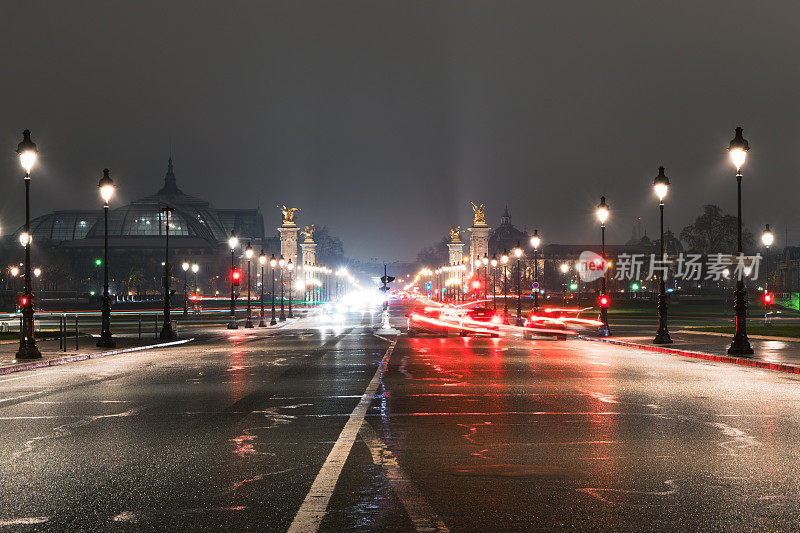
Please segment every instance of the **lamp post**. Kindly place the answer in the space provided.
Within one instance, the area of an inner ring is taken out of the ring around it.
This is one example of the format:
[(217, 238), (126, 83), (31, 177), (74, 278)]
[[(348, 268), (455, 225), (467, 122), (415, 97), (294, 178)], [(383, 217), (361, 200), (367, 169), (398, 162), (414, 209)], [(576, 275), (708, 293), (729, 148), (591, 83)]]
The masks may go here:
[(286, 320), (284, 298), (284, 269), (286, 262), (282, 254), (278, 260), (280, 272), (281, 301), (281, 307), (280, 316), (279, 320), (282, 322)]
[(488, 296), (489, 274), (488, 266), (489, 262), (488, 254), (485, 254), (481, 261), (484, 266), (484, 290), (483, 299), (486, 300)]
[(198, 278), (199, 264), (195, 263), (191, 265), (191, 269), (194, 275), (193, 292), (196, 296), (193, 307), (193, 314), (199, 314), (199, 293)]
[(252, 320), (251, 295), (251, 261), (254, 253), (249, 240), (245, 249), (245, 256), (247, 260), (247, 317), (245, 325), (245, 328), (253, 328), (254, 326)]
[(294, 318), (292, 306), (292, 292), (293, 274), (294, 266), (292, 262), (291, 257), (287, 264), (287, 269), (289, 273), (289, 283), (288, 314), (288, 318)]
[(165, 219), (165, 254), (164, 277), (164, 311), (163, 309), (164, 318), (160, 338), (164, 340), (174, 339), (176, 335), (172, 327), (171, 319), (170, 315), (171, 311), (170, 296), (170, 285), (171, 279), (169, 257), (169, 236), (170, 218), (173, 208), (165, 205), (162, 209)]
[(263, 249), (262, 249), (258, 259), (258, 261), (261, 267), (261, 280), (260, 303), (260, 316), (259, 327), (266, 327), (266, 323), (264, 317), (264, 294), (265, 272), (265, 266), (267, 259)]
[[(740, 271), (736, 284), (734, 309), (735, 313), (735, 333), (727, 353), (734, 355), (750, 355), (754, 353), (750, 345), (746, 330), (746, 313), (748, 308), (746, 291), (744, 287), (744, 282)], [(729, 155), (737, 170), (737, 253), (741, 257), (743, 253), (742, 236), (742, 223), (741, 192), (742, 176), (741, 169), (745, 161), (747, 152), (750, 144), (742, 137), (743, 130), (740, 126), (735, 131), (735, 136), (729, 145)]]
[[(15, 297), (17, 290), (17, 284), (16, 279), (20, 272), (18, 266), (11, 266), (9, 269), (10, 274), (14, 279), (11, 284), (11, 289)], [(14, 304), (14, 308), (16, 311), (16, 301)]]
[(108, 169), (104, 169), (103, 176), (99, 181), (98, 186), (99, 192), (104, 203), (104, 287), (102, 299), (101, 314), (101, 332), (100, 337), (97, 343), (97, 347), (112, 348), (116, 346), (110, 330), (110, 304), (109, 289), (108, 266), (108, 224), (109, 202), (115, 191), (113, 180), (110, 177)]
[(504, 315), (504, 323), (508, 325), (508, 301), (507, 266), (509, 259), (507, 250), (503, 250), (505, 251), (501, 257), (501, 262), (503, 270), (503, 281), (504, 303), (503, 309)]
[(464, 290), (468, 274), (467, 273), (470, 260), (469, 256), (464, 256), (462, 260), (463, 260), (461, 267), (461, 274), (459, 290), (459, 298), (461, 302), (465, 301), (468, 297), (468, 293)]
[(560, 271), (562, 275), (562, 280), (561, 278), (563, 300), (566, 305), (567, 297), (567, 290), (566, 275), (569, 270), (569, 263), (562, 263), (560, 266)]
[[(659, 276), (659, 293), (657, 306), (659, 323), (657, 332), (653, 342), (655, 344), (670, 344), (673, 342), (670, 337), (667, 322), (667, 315), (668, 307), (666, 295), (665, 278), (665, 273), (662, 269)], [(664, 199), (667, 194), (670, 185), (668, 177), (664, 173), (664, 166), (659, 166), (659, 173), (655, 178), (653, 184), (654, 190), (659, 199), (660, 221), (660, 255), (663, 262), (665, 256), (664, 229)]]
[(532, 289), (533, 303), (533, 308), (534, 314), (538, 314), (538, 297), (539, 293), (538, 278), (538, 249), (541, 244), (542, 240), (538, 233), (538, 229), (535, 229), (530, 241), (534, 251), (534, 281)]
[[(609, 216), (610, 212), (609, 208), (605, 201), (605, 197), (601, 196), (600, 204), (597, 207), (596, 214), (601, 226), (601, 256), (603, 260), (604, 271), (601, 280), (601, 299), (606, 299), (606, 285), (605, 268), (606, 264), (605, 247), (605, 223)], [(610, 329), (608, 323), (607, 305), (600, 305), (600, 319), (602, 324), (598, 329), (598, 336), (602, 337), (606, 337), (610, 335)]]
[(492, 293), (493, 311), (497, 311), (496, 300), (496, 268), (498, 261), (494, 253), (490, 262), (492, 269)]
[(771, 295), (769, 291), (769, 250), (774, 241), (774, 235), (770, 228), (770, 224), (766, 224), (765, 229), (761, 236), (762, 243), (765, 247), (765, 264), (764, 271), (765, 281), (764, 285), (765, 303), (765, 326), (770, 326), (771, 324), (769, 315), (771, 304)]
[(517, 314), (516, 325), (521, 326), (525, 323), (522, 317), (521, 302), (521, 259), (523, 252), (519, 242), (518, 242), (516, 247), (514, 248), (513, 253), (516, 259), (517, 273)]
[(184, 317), (188, 316), (188, 272), (190, 268), (188, 261), (184, 261), (181, 266), (184, 272), (184, 308), (183, 313)]
[(277, 261), (273, 253), (270, 260), (271, 273), (272, 277), (271, 304), (271, 318), (270, 325), (276, 325), (277, 323), (276, 317), (275, 300), (275, 268), (277, 265)]
[(228, 242), (231, 252), (231, 285), (230, 308), (230, 318), (226, 329), (238, 329), (235, 316), (235, 300), (236, 300), (233, 274), (235, 270), (235, 249), (239, 246), (239, 241), (233, 230), (228, 240)]
[(37, 149), (30, 136), (30, 131), (26, 129), (23, 133), (23, 139), (16, 150), (22, 167), (26, 172), (24, 177), (25, 189), (25, 221), (24, 242), (21, 235), (21, 241), (25, 248), (24, 283), (23, 296), (21, 301), (22, 319), (19, 348), (16, 354), (16, 359), (36, 359), (41, 358), (41, 354), (35, 343), (34, 330), (34, 316), (31, 273), (30, 246), (31, 242), (30, 229), (30, 172), (37, 159)]

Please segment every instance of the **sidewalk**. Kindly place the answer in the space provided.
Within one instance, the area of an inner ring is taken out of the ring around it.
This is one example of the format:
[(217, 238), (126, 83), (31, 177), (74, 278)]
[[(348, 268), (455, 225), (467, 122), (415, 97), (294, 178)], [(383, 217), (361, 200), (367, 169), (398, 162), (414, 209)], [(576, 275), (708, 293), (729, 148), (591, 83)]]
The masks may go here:
[(191, 342), (195, 338), (178, 339), (174, 341), (161, 341), (150, 337), (139, 340), (137, 334), (121, 334), (114, 337), (116, 348), (96, 348), (97, 337), (86, 335), (79, 335), (79, 348), (75, 350), (75, 336), (67, 337), (67, 351), (59, 350), (59, 339), (47, 340), (38, 340), (37, 345), (42, 354), (42, 359), (16, 361), (15, 356), (19, 345), (18, 341), (4, 342), (0, 345), (0, 375), (43, 367), (53, 366), (105, 356), (172, 346)]
[(597, 341), (670, 354), (736, 364), (800, 374), (800, 342), (782, 338), (750, 338), (750, 343), (755, 353), (751, 356), (730, 356), (727, 352), (732, 336), (709, 333), (691, 332), (680, 330), (669, 333), (674, 343), (667, 345), (656, 345), (652, 343), (655, 332), (654, 327), (620, 326), (615, 327), (612, 323), (611, 328), (613, 337), (601, 338), (585, 336), (579, 337), (585, 340)]

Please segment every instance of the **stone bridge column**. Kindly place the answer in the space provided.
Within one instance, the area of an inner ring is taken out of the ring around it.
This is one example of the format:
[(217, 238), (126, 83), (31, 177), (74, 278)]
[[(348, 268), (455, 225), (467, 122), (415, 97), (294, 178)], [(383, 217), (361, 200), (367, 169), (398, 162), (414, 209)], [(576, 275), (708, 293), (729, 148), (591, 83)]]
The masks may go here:
[(488, 246), (490, 227), (484, 223), (483, 225), (475, 225), (469, 228), (471, 233), (470, 238), (470, 268), (473, 273), (478, 266), (477, 261), (481, 260), (484, 256), (488, 254)]

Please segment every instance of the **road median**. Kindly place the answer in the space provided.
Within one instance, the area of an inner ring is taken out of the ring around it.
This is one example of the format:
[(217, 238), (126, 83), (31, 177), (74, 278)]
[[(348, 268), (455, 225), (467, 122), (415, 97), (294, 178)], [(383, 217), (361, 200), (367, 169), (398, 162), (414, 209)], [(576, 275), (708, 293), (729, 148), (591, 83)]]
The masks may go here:
[(15, 361), (10, 364), (0, 366), (0, 375), (48, 367), (57, 366), (65, 364), (108, 356), (168, 347), (185, 344), (194, 340), (194, 338), (190, 338), (168, 342), (123, 348), (99, 352), (92, 352), (56, 357), (45, 357), (41, 359), (29, 361)]
[(746, 358), (715, 354), (697, 351), (644, 344), (610, 338), (604, 338), (584, 336), (578, 336), (579, 339), (616, 345), (626, 347), (667, 354), (739, 365), (778, 371), (787, 373), (800, 374), (800, 364), (795, 364), (774, 362), (753, 358)]

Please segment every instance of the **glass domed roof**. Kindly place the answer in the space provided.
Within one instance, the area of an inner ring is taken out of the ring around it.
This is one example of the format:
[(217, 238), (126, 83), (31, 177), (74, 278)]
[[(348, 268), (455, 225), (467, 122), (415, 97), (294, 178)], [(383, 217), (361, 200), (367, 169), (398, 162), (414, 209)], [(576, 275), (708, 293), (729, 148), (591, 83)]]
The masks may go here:
[[(125, 206), (112, 210), (109, 214), (109, 237), (159, 236), (165, 233), (163, 208), (168, 206), (174, 209), (170, 218), (170, 235), (177, 237), (198, 237), (214, 243), (224, 241), (229, 237), (215, 210), (206, 201), (184, 194), (177, 186), (171, 157), (168, 164), (164, 187), (155, 194), (133, 202)], [(104, 234), (104, 222), (100, 218), (87, 233), (87, 238), (98, 237), (102, 238)]]

